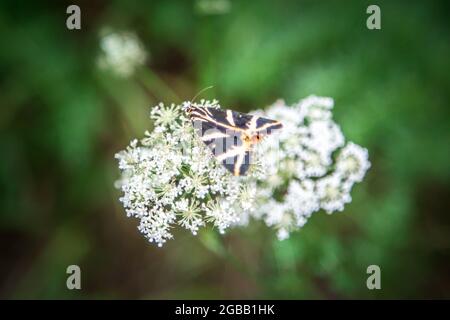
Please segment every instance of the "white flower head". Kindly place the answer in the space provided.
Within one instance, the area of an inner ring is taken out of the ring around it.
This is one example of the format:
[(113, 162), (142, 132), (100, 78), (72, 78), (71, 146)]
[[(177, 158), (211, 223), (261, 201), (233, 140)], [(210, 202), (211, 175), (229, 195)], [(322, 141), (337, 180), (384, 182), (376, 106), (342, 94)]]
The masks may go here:
[(103, 69), (107, 69), (122, 77), (127, 77), (133, 74), (137, 67), (144, 64), (148, 55), (138, 38), (134, 33), (128, 32), (107, 33), (100, 38), (100, 47), (102, 51), (101, 55), (98, 58), (98, 66)]
[(246, 177), (234, 177), (218, 162), (196, 134), (184, 111), (190, 106), (214, 108), (220, 108), (219, 102), (202, 100), (198, 103), (185, 102), (180, 105), (156, 105), (149, 114), (155, 125), (154, 130), (146, 133), (142, 140), (132, 140), (127, 149), (115, 154), (122, 174), (116, 185), (124, 193), (120, 199), (128, 216), (138, 218), (140, 222), (138, 229), (152, 242), (160, 246), (173, 237), (171, 230), (179, 225), (196, 235), (201, 228), (211, 224), (223, 233), (230, 227), (247, 225), (251, 218), (264, 221), (266, 225), (276, 230), (277, 237), (281, 240), (288, 238), (290, 233), (303, 227), (312, 214), (320, 210), (330, 213), (343, 210), (345, 205), (351, 201), (350, 191), (355, 182), (361, 182), (370, 165), (367, 150), (351, 142), (346, 143), (341, 129), (332, 119), (333, 100), (329, 98), (310, 96), (291, 106), (280, 100), (265, 111), (255, 111), (258, 115), (281, 121), (284, 127), (279, 133), (272, 135), (256, 146), (254, 153), (254, 162)]
[(336, 174), (332, 174), (321, 179), (317, 181), (317, 193), (320, 203), (320, 207), (326, 211), (327, 213), (331, 213), (335, 211), (342, 211), (345, 204), (350, 202), (351, 198), (350, 193), (351, 185), (342, 180), (340, 176)]
[(184, 198), (174, 203), (175, 210), (181, 217), (179, 224), (189, 230), (196, 236), (199, 227), (204, 225), (202, 214), (201, 216), (202, 210), (199, 201), (194, 201), (190, 203), (188, 199)]
[[(120, 199), (128, 215), (140, 219), (139, 229), (149, 240), (161, 246), (172, 237), (171, 229), (178, 225), (190, 231), (195, 235), (199, 229), (209, 223), (216, 226), (222, 234), (228, 228), (248, 221), (249, 212), (254, 210), (255, 196), (255, 177), (251, 172), (245, 177), (234, 177), (219, 163), (215, 160), (210, 151), (195, 133), (191, 123), (183, 113), (188, 103), (166, 106), (160, 104), (153, 108), (150, 115), (155, 124), (154, 132), (147, 132), (142, 140), (133, 140), (127, 148), (116, 155), (122, 175), (116, 184), (124, 193)], [(194, 106), (217, 108), (221, 107), (217, 101), (202, 101)]]
[(367, 149), (361, 147), (351, 142), (349, 142), (341, 151), (337, 159), (336, 168), (336, 172), (344, 178), (354, 182), (360, 182), (364, 177), (366, 172), (370, 167), (370, 163), (368, 159), (368, 153)]
[(276, 228), (278, 238), (283, 239), (289, 237), (289, 233), (302, 227), (313, 213), (322, 209), (328, 213), (343, 210), (345, 204), (351, 201), (350, 191), (354, 183), (361, 181), (370, 165), (367, 150), (351, 142), (345, 144), (345, 139), (340, 127), (332, 120), (333, 99), (325, 97), (310, 96), (291, 106), (286, 105), (282, 100), (277, 101), (260, 115), (274, 118), (283, 122), (283, 129), (278, 141), (277, 157), (273, 157), (273, 145), (263, 142), (259, 153), (265, 157), (262, 164), (269, 174), (267, 178), (258, 180), (258, 203), (259, 213), (253, 216), (263, 219), (267, 225)]

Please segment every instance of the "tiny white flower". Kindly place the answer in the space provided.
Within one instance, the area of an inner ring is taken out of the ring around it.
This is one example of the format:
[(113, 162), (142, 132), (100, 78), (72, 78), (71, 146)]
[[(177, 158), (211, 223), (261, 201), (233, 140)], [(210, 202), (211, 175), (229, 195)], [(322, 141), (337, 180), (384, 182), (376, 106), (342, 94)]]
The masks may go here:
[(239, 215), (234, 211), (230, 202), (226, 200), (220, 201), (214, 201), (209, 203), (208, 205), (204, 206), (206, 213), (207, 221), (213, 222), (214, 226), (216, 226), (219, 230), (219, 232), (223, 234), (228, 227), (239, 222)]
[(181, 216), (181, 218), (178, 223), (185, 228), (191, 231), (195, 235), (197, 234), (199, 227), (204, 225), (201, 213), (203, 213), (199, 202), (195, 201), (189, 203), (189, 199), (182, 199), (175, 204), (175, 209), (177, 213)]
[[(297, 219), (302, 221), (303, 217), (308, 217), (315, 211), (319, 210), (319, 202), (315, 190), (315, 183), (311, 180), (307, 179), (300, 182), (296, 180), (292, 180), (289, 185), (285, 199), (287, 205), (294, 213)], [(301, 226), (305, 223), (300, 222)]]
[(281, 241), (289, 238), (290, 233), (289, 232), (289, 231), (284, 228), (280, 228), (277, 232), (277, 238)]
[(331, 213), (335, 211), (342, 211), (345, 204), (351, 202), (350, 189), (350, 185), (347, 183), (343, 183), (340, 176), (336, 174), (334, 174), (321, 179), (317, 183), (317, 193), (319, 197), (320, 201), (320, 205), (327, 213)]
[(256, 195), (256, 185), (254, 184), (248, 184), (241, 188), (241, 190), (239, 196), (240, 205), (244, 211), (252, 211), (254, 208), (254, 203)]
[(181, 108), (173, 103), (169, 106), (164, 106), (162, 103), (152, 109), (151, 114), (151, 118), (155, 120), (155, 126), (160, 128), (164, 131), (167, 129), (177, 129), (180, 125)]
[(350, 141), (341, 151), (337, 159), (336, 168), (337, 173), (343, 177), (353, 182), (361, 182), (366, 172), (370, 167), (370, 163), (368, 159), (368, 153), (367, 149), (361, 147), (351, 142)]

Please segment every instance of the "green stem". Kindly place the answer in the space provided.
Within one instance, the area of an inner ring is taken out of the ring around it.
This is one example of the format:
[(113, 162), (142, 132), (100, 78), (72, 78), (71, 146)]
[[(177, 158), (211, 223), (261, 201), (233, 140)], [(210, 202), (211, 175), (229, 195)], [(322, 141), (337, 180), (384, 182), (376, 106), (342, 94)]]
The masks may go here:
[(157, 74), (150, 69), (144, 69), (146, 70), (141, 70), (136, 73), (137, 80), (141, 82), (150, 90), (155, 93), (158, 98), (162, 100), (166, 99), (175, 102), (181, 102), (180, 98)]

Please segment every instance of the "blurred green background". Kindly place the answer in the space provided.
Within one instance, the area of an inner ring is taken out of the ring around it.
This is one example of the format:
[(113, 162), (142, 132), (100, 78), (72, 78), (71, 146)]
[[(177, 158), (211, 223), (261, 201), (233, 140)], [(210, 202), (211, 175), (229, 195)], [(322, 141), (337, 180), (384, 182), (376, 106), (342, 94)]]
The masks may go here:
[[(141, 299), (184, 298), (284, 298), (288, 299), (393, 298), (450, 298), (450, 96), (450, 6), (448, 1), (375, 1), (381, 8), (382, 30), (366, 29), (366, 7), (374, 1), (220, 1), (214, 5), (190, 1), (3, 1), (0, 5), (0, 106), (0, 298), (133, 298)], [(175, 231), (175, 238), (160, 249), (150, 244), (136, 231), (137, 220), (127, 218), (118, 200), (120, 193), (113, 186), (120, 173), (113, 155), (152, 126), (148, 112), (155, 103), (189, 101), (199, 90), (210, 85), (215, 86), (201, 96), (219, 99), (223, 106), (244, 111), (261, 108), (282, 97), (290, 104), (312, 93), (335, 98), (334, 117), (348, 139), (368, 148), (372, 165), (364, 181), (353, 188), (353, 201), (343, 212), (329, 216), (322, 212), (315, 214), (303, 228), (281, 243), (264, 224), (254, 222), (247, 228), (233, 230), (222, 236), (210, 228), (194, 237), (184, 230)], [(97, 68), (100, 34), (105, 29), (136, 32), (149, 57), (132, 77), (122, 78)], [(82, 30), (66, 29), (66, 6), (76, 3), (81, 7)], [(82, 290), (66, 290), (67, 265), (78, 264), (82, 271)], [(372, 264), (380, 265), (382, 290), (366, 289), (366, 268)]]

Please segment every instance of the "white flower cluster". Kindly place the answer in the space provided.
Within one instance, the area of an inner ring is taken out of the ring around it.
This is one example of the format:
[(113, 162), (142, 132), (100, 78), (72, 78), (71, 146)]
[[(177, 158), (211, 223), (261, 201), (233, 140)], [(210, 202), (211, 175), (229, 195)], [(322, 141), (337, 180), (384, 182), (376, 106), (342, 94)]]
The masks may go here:
[[(150, 241), (161, 245), (172, 237), (171, 228), (178, 224), (195, 234), (207, 223), (211, 223), (223, 233), (230, 226), (247, 224), (250, 217), (264, 220), (267, 225), (275, 228), (279, 239), (287, 238), (290, 232), (303, 226), (312, 213), (322, 209), (329, 213), (342, 210), (345, 204), (351, 201), (350, 191), (354, 183), (361, 181), (370, 165), (367, 150), (350, 142), (346, 144), (340, 128), (332, 120), (331, 109), (333, 105), (333, 99), (311, 96), (292, 106), (287, 106), (280, 100), (261, 115), (281, 121), (284, 126), (280, 132), (266, 139), (256, 149), (253, 165), (246, 177), (234, 177), (216, 161), (210, 151), (196, 135), (183, 110), (191, 104), (165, 106), (161, 104), (152, 109), (151, 114), (155, 127), (151, 133), (147, 132), (141, 141), (133, 140), (127, 148), (116, 155), (122, 174), (117, 186), (125, 193), (120, 199), (128, 215), (140, 219), (139, 229)], [(196, 107), (220, 108), (218, 101), (202, 101)]]
[(140, 65), (144, 64), (147, 58), (147, 54), (143, 46), (135, 34), (130, 32), (122, 32), (120, 33), (108, 33), (101, 38), (100, 45), (102, 52), (98, 59), (98, 64), (100, 68), (110, 70), (119, 76), (123, 77), (127, 77), (133, 74), (136, 68)]
[(276, 119), (282, 122), (284, 126), (279, 134), (261, 144), (257, 157), (262, 164), (264, 170), (268, 175), (266, 179), (258, 181), (257, 190), (258, 216), (264, 220), (268, 226), (276, 227), (279, 240), (288, 237), (290, 232), (303, 226), (312, 213), (322, 209), (329, 213), (343, 210), (345, 204), (351, 201), (350, 191), (354, 183), (361, 181), (370, 166), (367, 150), (351, 142), (345, 143), (344, 137), (339, 127), (332, 119), (333, 100), (329, 98), (310, 96), (289, 107), (283, 101), (279, 101), (267, 109), (264, 115), (272, 119)]
[[(245, 223), (247, 215), (253, 208), (255, 189), (255, 174), (239, 178), (232, 176), (215, 160), (210, 152), (196, 135), (190, 121), (186, 117), (183, 111), (190, 103), (178, 105), (165, 106), (161, 104), (151, 110), (151, 117), (156, 125), (152, 133), (147, 132), (141, 141), (133, 140), (127, 149), (116, 154), (122, 174), (118, 184), (124, 194), (120, 200), (125, 208), (128, 216), (132, 216), (140, 219), (139, 229), (149, 240), (161, 246), (166, 240), (172, 238), (171, 228), (177, 224), (189, 230), (195, 235), (200, 227), (210, 223), (217, 227), (222, 234), (229, 226)], [(203, 101), (194, 105), (200, 107), (219, 108), (217, 101)]]

